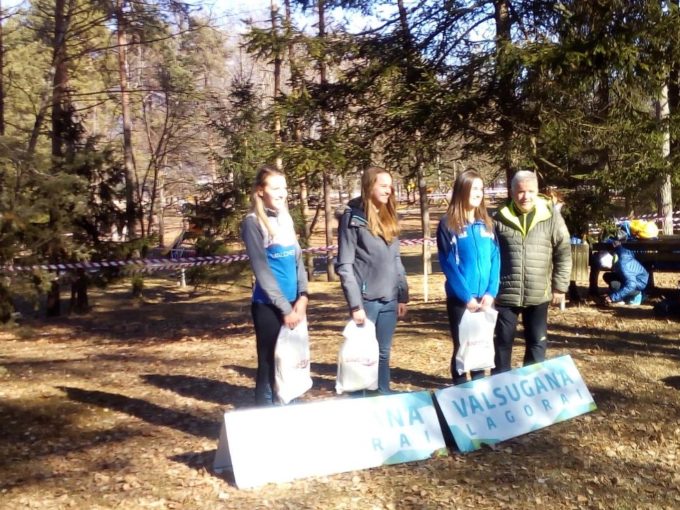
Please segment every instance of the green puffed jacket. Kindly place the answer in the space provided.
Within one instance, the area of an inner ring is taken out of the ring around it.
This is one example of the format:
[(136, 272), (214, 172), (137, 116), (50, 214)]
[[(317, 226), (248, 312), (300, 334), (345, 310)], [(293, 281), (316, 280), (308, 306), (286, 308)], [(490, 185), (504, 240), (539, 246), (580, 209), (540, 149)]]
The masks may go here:
[(501, 256), (500, 289), (495, 302), (501, 306), (532, 306), (544, 303), (550, 300), (553, 291), (564, 293), (568, 290), (571, 271), (571, 253), (569, 232), (561, 215), (553, 209), (552, 204), (545, 199), (537, 196), (535, 211), (528, 228), (524, 228), (510, 201), (497, 212), (494, 218)]

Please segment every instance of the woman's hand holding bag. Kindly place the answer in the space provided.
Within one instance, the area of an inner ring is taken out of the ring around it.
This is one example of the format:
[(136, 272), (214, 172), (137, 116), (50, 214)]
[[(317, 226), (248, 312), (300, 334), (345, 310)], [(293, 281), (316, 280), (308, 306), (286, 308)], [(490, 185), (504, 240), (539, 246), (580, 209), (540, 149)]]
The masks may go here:
[(275, 390), (280, 401), (286, 404), (303, 394), (312, 387), (312, 381), (310, 373), (310, 353), (307, 321), (305, 317), (293, 330), (283, 325), (280, 330), (275, 349)]
[(363, 390), (376, 390), (378, 386), (378, 374), (379, 348), (374, 324), (366, 318), (362, 325), (357, 325), (353, 319), (349, 321), (343, 331), (344, 341), (339, 352), (336, 388), (337, 393), (349, 392)]
[(490, 307), (473, 313), (467, 310), (463, 313), (458, 330), (460, 345), (455, 358), (456, 370), (461, 376), (464, 372), (494, 368), (494, 331), (498, 312)]

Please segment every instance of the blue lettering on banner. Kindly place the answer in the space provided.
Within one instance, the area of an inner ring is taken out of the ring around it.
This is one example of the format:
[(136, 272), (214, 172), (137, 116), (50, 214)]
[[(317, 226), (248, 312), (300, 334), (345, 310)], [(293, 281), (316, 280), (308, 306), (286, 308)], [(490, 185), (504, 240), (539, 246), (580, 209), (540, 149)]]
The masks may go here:
[(403, 419), (399, 410), (395, 409), (388, 409), (387, 412), (387, 420), (390, 427), (396, 427), (394, 426), (404, 427)]
[(526, 387), (529, 385), (529, 381), (525, 379), (520, 382), (520, 386), (522, 390), (522, 391), (526, 396), (530, 397), (534, 395), (534, 393), (532, 389)]
[[(405, 423), (404, 416), (401, 409), (392, 408), (386, 410), (386, 424), (391, 428), (399, 427), (402, 428), (406, 426)], [(408, 418), (408, 426), (412, 426), (417, 423), (423, 425), (425, 422), (418, 408), (413, 406), (407, 408)]]
[(552, 389), (557, 389), (560, 387), (556, 377), (554, 373), (549, 373), (545, 376), (551, 390)]
[(498, 387), (493, 388), (493, 393), (499, 400), (498, 406), (502, 406), (506, 405), (507, 401), (505, 397), (502, 393), (502, 389)]
[(493, 444), (508, 438), (527, 433), (596, 409), (595, 404), (572, 359), (568, 355), (543, 362), (436, 391), (435, 396), (440, 402), (443, 415), (461, 451), (471, 451), (483, 444)]
[[(420, 426), (427, 424), (419, 408), (415, 406), (409, 406), (406, 408), (383, 408), (383, 413), (375, 413), (376, 419), (386, 427), (403, 429), (407, 427)], [(392, 436), (377, 438), (372, 438), (372, 446), (374, 451), (384, 451), (383, 440), (392, 445), (397, 436), (392, 434)], [(411, 447), (412, 443), (408, 434), (399, 431), (398, 440), (400, 448)], [(431, 442), (429, 431), (425, 428), (424, 433), (424, 437), (427, 442)]]
[(542, 392), (546, 392), (549, 390), (548, 389), (541, 380), (538, 376), (535, 380), (536, 393), (537, 395), (541, 393)]
[(413, 425), (417, 420), (420, 424), (424, 424), (424, 421), (417, 408), (413, 407), (409, 407), (409, 425)]
[(482, 393), (482, 396), (485, 403), (487, 409), (492, 409), (496, 407), (496, 404), (494, 404), (490, 403), (486, 394), (487, 393)]
[[(553, 389), (560, 389), (574, 382), (566, 371), (562, 371), (543, 374), (543, 380), (540, 375), (531, 379), (525, 378), (516, 383), (505, 385), (501, 387), (494, 387), (489, 391), (481, 391), (478, 396), (473, 394), (451, 401), (460, 416), (464, 418), (478, 413), (482, 413), (506, 405), (510, 402), (518, 402), (524, 397), (530, 398)], [(580, 390), (575, 389), (581, 399)], [(404, 425), (400, 417), (400, 426)]]

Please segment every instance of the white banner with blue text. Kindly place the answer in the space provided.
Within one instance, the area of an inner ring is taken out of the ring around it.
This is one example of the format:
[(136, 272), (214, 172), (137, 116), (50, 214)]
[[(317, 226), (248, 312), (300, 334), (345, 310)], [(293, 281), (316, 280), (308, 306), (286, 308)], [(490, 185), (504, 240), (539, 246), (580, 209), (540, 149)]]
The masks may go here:
[(418, 392), (359, 398), (343, 398), (302, 403), (292, 405), (238, 410), (225, 413), (220, 440), (214, 461), (214, 469), (219, 472), (230, 469), (239, 488), (258, 486), (270, 482), (282, 482), (309, 476), (316, 476), (425, 459), (436, 453), (447, 454), (441, 428), (430, 392)]
[(571, 357), (567, 355), (463, 384), (435, 391), (435, 398), (460, 451), (469, 452), (478, 449), (484, 444), (491, 445), (565, 420), (595, 410), (595, 403)]

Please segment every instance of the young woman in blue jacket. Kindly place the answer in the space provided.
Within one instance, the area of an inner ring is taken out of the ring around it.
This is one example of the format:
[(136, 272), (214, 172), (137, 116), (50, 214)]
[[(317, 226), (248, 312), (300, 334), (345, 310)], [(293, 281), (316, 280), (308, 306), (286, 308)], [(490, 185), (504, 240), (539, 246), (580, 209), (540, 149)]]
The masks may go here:
[[(484, 201), (483, 179), (476, 170), (468, 170), (458, 175), (455, 181), (451, 199), (447, 212), (440, 221), (437, 231), (437, 241), (439, 261), (446, 278), (445, 287), (447, 299), (447, 311), (453, 344), (453, 354), (451, 360), (451, 372), (454, 384), (463, 384), (467, 379), (465, 374), (459, 375), (456, 370), (455, 359), (460, 346), (459, 337), (459, 326), (465, 310), (476, 312), (493, 306), (499, 287), (500, 262), (499, 251), (492, 220), (487, 212)], [(473, 379), (483, 377), (484, 371), (476, 371), (471, 374)]]
[(251, 309), (255, 332), (258, 364), (256, 378), (255, 399), (258, 406), (274, 405), (278, 401), (274, 393), (275, 375), (274, 355), (279, 332), (283, 325), (293, 330), (306, 316), (308, 282), (293, 222), (287, 207), (287, 186), (284, 174), (273, 166), (264, 166), (257, 173), (251, 197), (251, 209), (242, 222), (241, 233), (255, 278)]

